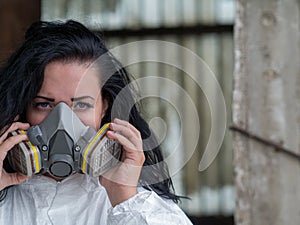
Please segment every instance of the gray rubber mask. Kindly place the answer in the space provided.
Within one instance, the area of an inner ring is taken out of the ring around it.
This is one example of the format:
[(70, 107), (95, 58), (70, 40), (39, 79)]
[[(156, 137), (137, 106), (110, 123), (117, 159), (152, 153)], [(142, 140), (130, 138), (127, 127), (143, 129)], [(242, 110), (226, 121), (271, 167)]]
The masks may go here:
[[(106, 124), (97, 132), (91, 127), (84, 125), (70, 107), (64, 103), (59, 103), (48, 115), (41, 124), (28, 128), (27, 135), (30, 141), (23, 142), (10, 151), (8, 158), (11, 165), (15, 170), (29, 176), (35, 173), (48, 173), (57, 178), (64, 178), (76, 172), (89, 174), (93, 176), (99, 176), (118, 163), (121, 155), (121, 147), (119, 143), (106, 137), (106, 132), (109, 128), (109, 124)], [(16, 131), (14, 134), (27, 132), (23, 131)]]

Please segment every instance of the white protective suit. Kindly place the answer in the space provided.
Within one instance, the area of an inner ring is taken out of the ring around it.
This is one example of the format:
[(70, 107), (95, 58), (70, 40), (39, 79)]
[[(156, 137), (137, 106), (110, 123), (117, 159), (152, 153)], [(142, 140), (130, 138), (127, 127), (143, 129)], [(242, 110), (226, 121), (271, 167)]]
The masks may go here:
[(164, 199), (158, 196), (155, 192), (142, 189), (137, 195), (118, 205), (113, 208), (112, 207), (105, 189), (100, 183), (98, 179), (82, 174), (75, 174), (59, 182), (48, 177), (40, 175), (36, 175), (22, 184), (9, 188), (6, 197), (0, 204), (0, 225), (48, 225), (52, 224), (57, 225), (99, 225), (112, 224), (129, 225), (134, 224), (138, 225), (149, 224), (175, 224), (192, 224), (183, 212), (173, 201)]

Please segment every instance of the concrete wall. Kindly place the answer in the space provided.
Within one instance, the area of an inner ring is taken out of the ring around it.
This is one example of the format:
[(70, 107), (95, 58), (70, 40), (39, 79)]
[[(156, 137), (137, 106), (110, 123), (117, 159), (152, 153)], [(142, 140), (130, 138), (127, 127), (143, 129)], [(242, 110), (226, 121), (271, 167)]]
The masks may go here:
[[(233, 103), (233, 121), (234, 125), (261, 138), (279, 145), (296, 154), (300, 154), (300, 78), (299, 69), (300, 61), (299, 44), (300, 40), (299, 25), (299, 0), (237, 0), (236, 5), (235, 46), (235, 65)], [(300, 163), (299, 158), (292, 156), (253, 139), (239, 132), (234, 132), (234, 149), (235, 179), (237, 194), (235, 219), (237, 225), (265, 225), (300, 224)]]

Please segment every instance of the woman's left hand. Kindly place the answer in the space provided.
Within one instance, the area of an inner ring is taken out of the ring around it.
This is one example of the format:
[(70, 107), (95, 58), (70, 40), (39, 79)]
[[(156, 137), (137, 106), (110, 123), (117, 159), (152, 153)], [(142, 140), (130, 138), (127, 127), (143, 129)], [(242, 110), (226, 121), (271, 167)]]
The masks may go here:
[(145, 160), (143, 149), (142, 139), (139, 131), (132, 125), (128, 122), (120, 119), (115, 119), (110, 125), (111, 132), (110, 130), (106, 134), (108, 138), (113, 139), (119, 142), (123, 147), (121, 163), (116, 166), (100, 177), (100, 182), (105, 188), (108, 194), (110, 200), (113, 207), (118, 204), (132, 197), (137, 194), (137, 186), (143, 164)]

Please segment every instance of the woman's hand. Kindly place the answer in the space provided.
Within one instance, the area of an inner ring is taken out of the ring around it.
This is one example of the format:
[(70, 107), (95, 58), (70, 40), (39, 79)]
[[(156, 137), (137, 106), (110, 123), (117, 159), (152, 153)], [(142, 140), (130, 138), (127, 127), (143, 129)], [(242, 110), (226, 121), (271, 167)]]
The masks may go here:
[(0, 190), (2, 190), (6, 187), (24, 182), (28, 177), (25, 176), (19, 173), (8, 173), (4, 170), (3, 166), (3, 162), (9, 150), (11, 150), (13, 146), (21, 142), (21, 141), (28, 140), (27, 135), (23, 134), (21, 134), (7, 138), (9, 133), (18, 129), (21, 129), (26, 130), (30, 127), (28, 123), (14, 122), (0, 138)]
[(107, 138), (113, 139), (117, 141), (122, 145), (123, 149), (121, 163), (116, 166), (100, 177), (100, 182), (105, 188), (108, 194), (110, 200), (113, 207), (118, 204), (132, 197), (137, 194), (137, 186), (142, 167), (145, 160), (143, 149), (142, 139), (139, 131), (132, 125), (128, 122), (120, 119), (115, 119), (110, 125), (110, 129), (113, 131), (107, 131)]

